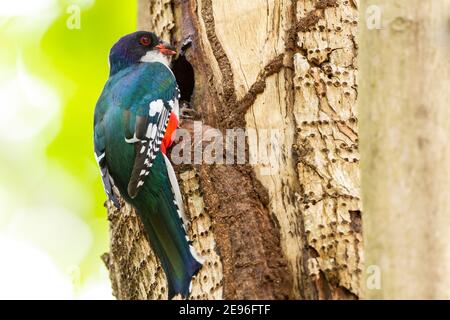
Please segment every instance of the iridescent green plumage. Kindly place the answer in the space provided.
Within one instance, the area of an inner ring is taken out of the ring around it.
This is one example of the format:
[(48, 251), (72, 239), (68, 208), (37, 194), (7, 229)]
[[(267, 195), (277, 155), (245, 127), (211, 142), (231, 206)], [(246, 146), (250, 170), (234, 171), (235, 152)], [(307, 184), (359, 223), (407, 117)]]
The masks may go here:
[[(103, 175), (105, 188), (111, 200), (115, 200), (111, 190), (108, 191), (108, 183), (117, 187), (122, 197), (135, 208), (144, 226), (151, 244), (161, 263), (168, 279), (169, 298), (178, 293), (187, 297), (191, 280), (201, 266), (186, 236), (175, 199), (164, 157), (154, 139), (165, 132), (158, 132), (153, 138), (150, 133), (152, 127), (163, 128), (161, 116), (170, 109), (178, 94), (175, 78), (169, 69), (161, 63), (138, 63), (126, 65), (110, 76), (98, 101), (95, 112), (94, 137), (95, 149)], [(136, 189), (129, 187), (131, 176), (136, 175)], [(160, 105), (154, 101), (160, 102), (161, 110), (152, 110), (152, 106)], [(129, 195), (131, 188), (134, 194)], [(137, 158), (142, 154), (142, 159)]]

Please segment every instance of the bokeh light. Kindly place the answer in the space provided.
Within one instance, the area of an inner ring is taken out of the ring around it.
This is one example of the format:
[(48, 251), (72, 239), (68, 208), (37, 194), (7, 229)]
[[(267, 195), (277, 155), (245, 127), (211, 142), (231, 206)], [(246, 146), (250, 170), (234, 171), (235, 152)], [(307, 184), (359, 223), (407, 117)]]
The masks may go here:
[(59, 299), (112, 298), (108, 275), (100, 257), (108, 248), (109, 239), (106, 212), (103, 206), (105, 198), (98, 169), (93, 155), (92, 134), (93, 109), (108, 75), (107, 57), (110, 48), (119, 37), (136, 29), (137, 5), (135, 1), (101, 0), (0, 0), (0, 246), (2, 261), (0, 265), (0, 298), (55, 298)]

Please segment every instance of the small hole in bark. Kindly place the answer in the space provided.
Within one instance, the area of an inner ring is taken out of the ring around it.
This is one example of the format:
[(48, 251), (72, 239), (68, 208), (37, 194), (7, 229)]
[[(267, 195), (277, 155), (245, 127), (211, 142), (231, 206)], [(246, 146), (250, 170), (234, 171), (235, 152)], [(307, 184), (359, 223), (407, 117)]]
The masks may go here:
[(172, 70), (176, 78), (177, 83), (180, 90), (180, 96), (181, 94), (180, 100), (190, 102), (194, 90), (195, 84), (195, 78), (194, 69), (184, 54), (180, 54), (178, 58), (172, 62)]
[(362, 229), (361, 224), (361, 211), (359, 210), (350, 210), (347, 212), (349, 212), (351, 220), (351, 226), (352, 230), (358, 233), (360, 233)]

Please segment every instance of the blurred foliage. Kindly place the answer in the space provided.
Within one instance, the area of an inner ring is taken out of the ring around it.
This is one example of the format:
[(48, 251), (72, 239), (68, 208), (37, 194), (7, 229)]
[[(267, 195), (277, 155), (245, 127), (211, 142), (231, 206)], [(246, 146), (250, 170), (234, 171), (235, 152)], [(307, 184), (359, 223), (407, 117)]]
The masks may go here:
[(92, 137), (93, 133), (93, 113), (96, 101), (108, 76), (108, 64), (107, 59), (110, 47), (124, 34), (136, 31), (137, 1), (99, 0), (59, 0), (0, 0), (0, 98), (2, 102), (0, 109), (0, 199), (2, 207), (0, 217), (0, 236), (18, 240), (37, 248), (49, 256), (61, 272), (82, 288), (88, 278), (97, 279), (105, 289), (108, 280), (99, 256), (108, 250), (108, 224), (104, 206), (105, 196), (93, 153)]

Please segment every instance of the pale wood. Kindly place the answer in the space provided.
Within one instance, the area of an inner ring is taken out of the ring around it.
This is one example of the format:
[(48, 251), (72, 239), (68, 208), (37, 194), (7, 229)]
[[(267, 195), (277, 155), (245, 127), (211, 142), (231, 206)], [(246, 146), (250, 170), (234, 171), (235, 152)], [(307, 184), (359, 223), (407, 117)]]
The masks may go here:
[(362, 11), (370, 5), (380, 6), (382, 14), (382, 30), (368, 30), (363, 21), (361, 25), (360, 91), (359, 100), (364, 200), (364, 225), (367, 265), (379, 266), (381, 273), (381, 290), (366, 290), (367, 298), (404, 299), (449, 299), (450, 295), (450, 151), (448, 144), (450, 133), (450, 63), (450, 38), (449, 34), (450, 0), (429, 1), (415, 0), (408, 1), (394, 0), (361, 1)]

